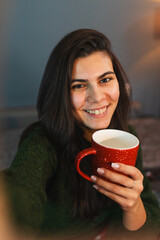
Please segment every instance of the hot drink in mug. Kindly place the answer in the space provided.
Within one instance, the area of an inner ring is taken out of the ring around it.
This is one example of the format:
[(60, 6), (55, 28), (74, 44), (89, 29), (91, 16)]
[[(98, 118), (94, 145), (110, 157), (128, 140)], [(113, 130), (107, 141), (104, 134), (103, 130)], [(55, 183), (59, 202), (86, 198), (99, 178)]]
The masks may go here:
[(124, 131), (112, 129), (103, 129), (105, 130), (100, 130), (95, 132), (92, 136), (92, 144), (91, 148), (88, 148), (80, 152), (76, 157), (75, 162), (76, 168), (79, 174), (86, 179), (90, 181), (91, 181), (90, 177), (88, 175), (81, 171), (80, 167), (80, 163), (81, 161), (84, 157), (92, 154), (92, 164), (93, 174), (97, 176), (97, 168), (106, 168), (111, 170), (114, 171), (112, 167), (111, 168), (111, 163), (117, 162), (123, 163), (129, 165), (135, 166), (136, 161), (138, 152), (139, 145), (139, 141), (138, 138), (130, 133)]

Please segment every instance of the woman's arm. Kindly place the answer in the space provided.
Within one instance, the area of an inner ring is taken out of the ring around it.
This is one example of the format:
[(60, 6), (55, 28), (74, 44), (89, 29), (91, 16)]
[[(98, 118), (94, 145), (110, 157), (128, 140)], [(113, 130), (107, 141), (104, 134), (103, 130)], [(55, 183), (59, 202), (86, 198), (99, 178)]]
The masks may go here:
[[(142, 162), (142, 156), (141, 147), (139, 147), (138, 155), (135, 167), (130, 167), (131, 172), (129, 173), (130, 177), (128, 178), (123, 178), (122, 182), (118, 182), (121, 180), (117, 178), (117, 184), (107, 186), (114, 189), (116, 195), (111, 194), (112, 190), (108, 188), (108, 194), (106, 189), (98, 185), (99, 178), (97, 178), (96, 184), (98, 187), (98, 191), (102, 191), (106, 190), (106, 193), (111, 196), (112, 195), (114, 200), (115, 196), (119, 202), (119, 203), (123, 210), (123, 223), (126, 229), (135, 229), (139, 227), (140, 231), (147, 230), (153, 233), (159, 231), (160, 227), (160, 209), (157, 201), (151, 189), (149, 181), (143, 171)], [(130, 210), (128, 211), (123, 207), (124, 205), (120, 201), (127, 202), (129, 201), (129, 205), (131, 204)], [(122, 196), (119, 196), (119, 189), (121, 186), (122, 194), (127, 194), (128, 196), (122, 198)], [(133, 127), (130, 126), (130, 132), (135, 135), (137, 135)], [(128, 199), (129, 195), (128, 195), (128, 189), (131, 195), (129, 196), (134, 199)], [(110, 178), (109, 174), (113, 172), (106, 172), (108, 178)], [(117, 175), (110, 179), (113, 181), (115, 180)], [(122, 186), (117, 185), (120, 183)], [(135, 220), (133, 216), (136, 216)], [(121, 166), (119, 169), (118, 171), (120, 171)], [(135, 205), (133, 204), (135, 200)], [(132, 205), (134, 207), (132, 210)], [(104, 182), (109, 184), (106, 181)], [(124, 172), (125, 174), (125, 169)], [(135, 180), (135, 185), (134, 183)], [(133, 223), (132, 221), (133, 218)]]
[[(94, 182), (96, 182), (95, 188), (100, 192), (113, 200), (119, 204), (123, 210), (123, 223), (125, 227), (129, 230), (136, 230), (143, 226), (146, 220), (146, 212), (143, 205), (140, 195), (143, 190), (143, 176), (142, 174), (137, 168), (120, 163), (115, 163), (111, 165), (118, 172), (113, 172), (109, 170), (102, 168), (98, 169), (97, 172), (102, 175), (106, 178), (106, 181), (102, 179), (97, 177), (95, 178), (91, 177)], [(108, 182), (107, 179), (110, 181), (112, 182)]]

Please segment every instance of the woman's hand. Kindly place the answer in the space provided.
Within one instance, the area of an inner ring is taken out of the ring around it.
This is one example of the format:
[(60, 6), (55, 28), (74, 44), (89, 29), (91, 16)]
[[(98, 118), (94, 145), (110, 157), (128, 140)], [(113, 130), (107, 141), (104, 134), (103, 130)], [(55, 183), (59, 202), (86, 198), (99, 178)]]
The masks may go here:
[(92, 181), (96, 183), (93, 187), (103, 194), (116, 202), (120, 205), (123, 210), (123, 223), (127, 229), (131, 230), (135, 230), (141, 227), (145, 222), (146, 218), (146, 214), (140, 195), (143, 190), (143, 176), (141, 172), (135, 167), (127, 165), (120, 163), (112, 163), (111, 167), (117, 171), (113, 172), (107, 169), (102, 168), (98, 168), (97, 171), (99, 175), (103, 176), (103, 179), (96, 176), (91, 176)]

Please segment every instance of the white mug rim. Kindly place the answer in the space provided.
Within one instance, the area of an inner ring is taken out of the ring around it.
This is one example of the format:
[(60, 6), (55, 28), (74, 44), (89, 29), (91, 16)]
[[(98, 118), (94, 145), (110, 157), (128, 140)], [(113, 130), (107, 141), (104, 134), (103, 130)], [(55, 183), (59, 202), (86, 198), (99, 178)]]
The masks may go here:
[[(97, 130), (97, 131), (93, 133), (92, 138), (93, 141), (97, 144), (101, 146), (106, 148), (113, 149), (126, 150), (136, 148), (138, 145), (139, 147), (139, 139), (134, 135), (128, 132), (122, 130), (114, 129), (100, 129), (102, 130)], [(102, 134), (107, 133), (105, 132), (110, 133), (111, 133), (111, 132), (116, 134), (116, 133), (120, 134), (118, 135), (123, 134), (128, 136), (133, 139), (131, 140), (136, 143), (133, 144), (133, 146), (129, 147), (121, 147), (123, 148), (117, 147), (112, 147), (101, 144), (100, 141), (102, 141), (106, 139), (105, 137), (103, 140)], [(96, 138), (98, 137), (100, 137), (98, 138), (102, 137), (101, 140), (98, 141)]]

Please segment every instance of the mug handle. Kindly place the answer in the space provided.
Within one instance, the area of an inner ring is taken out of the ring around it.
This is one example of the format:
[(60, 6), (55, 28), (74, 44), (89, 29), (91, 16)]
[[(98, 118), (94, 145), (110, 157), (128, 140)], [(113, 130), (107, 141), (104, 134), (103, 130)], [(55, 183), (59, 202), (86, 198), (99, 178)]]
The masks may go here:
[(83, 150), (77, 154), (75, 161), (75, 165), (78, 172), (81, 176), (88, 180), (92, 182), (91, 179), (88, 175), (81, 171), (79, 166), (81, 161), (84, 157), (92, 154), (96, 154), (96, 149), (95, 149), (91, 147), (92, 148), (88, 148)]

